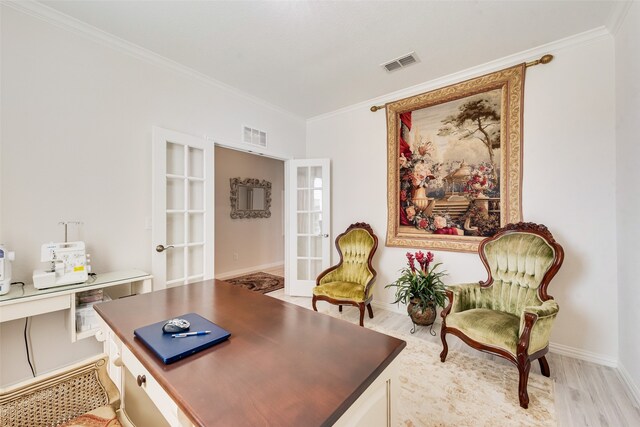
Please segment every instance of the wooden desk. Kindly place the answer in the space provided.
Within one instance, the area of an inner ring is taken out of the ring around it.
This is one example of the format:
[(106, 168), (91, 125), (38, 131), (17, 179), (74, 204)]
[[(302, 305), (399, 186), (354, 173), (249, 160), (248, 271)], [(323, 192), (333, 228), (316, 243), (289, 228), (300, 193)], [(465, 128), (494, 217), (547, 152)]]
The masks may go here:
[[(106, 334), (114, 334), (110, 348), (118, 347), (125, 365), (134, 375), (148, 374), (144, 387), (171, 425), (222, 426), (316, 426), (345, 425), (354, 420), (360, 420), (353, 425), (384, 425), (395, 423), (395, 403), (393, 399), (397, 384), (394, 360), (407, 343), (400, 340), (266, 296), (216, 280), (197, 283), (96, 305), (95, 309), (106, 323)], [(189, 312), (195, 312), (232, 332), (230, 340), (170, 365), (165, 365), (133, 336), (133, 329)]]

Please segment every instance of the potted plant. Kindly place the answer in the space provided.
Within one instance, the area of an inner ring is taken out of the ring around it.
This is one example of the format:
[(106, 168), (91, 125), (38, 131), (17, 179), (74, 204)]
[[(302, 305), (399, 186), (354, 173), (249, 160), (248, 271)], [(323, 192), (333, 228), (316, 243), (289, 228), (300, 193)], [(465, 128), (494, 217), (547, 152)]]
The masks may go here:
[(443, 271), (437, 271), (441, 263), (433, 264), (434, 256), (432, 252), (425, 253), (419, 251), (414, 254), (407, 252), (408, 266), (401, 269), (401, 275), (396, 281), (384, 287), (396, 287), (394, 303), (402, 303), (407, 304), (407, 311), (414, 323), (420, 325), (432, 325), (436, 317), (436, 306), (444, 307), (446, 297), (444, 284), (441, 279), (447, 274)]

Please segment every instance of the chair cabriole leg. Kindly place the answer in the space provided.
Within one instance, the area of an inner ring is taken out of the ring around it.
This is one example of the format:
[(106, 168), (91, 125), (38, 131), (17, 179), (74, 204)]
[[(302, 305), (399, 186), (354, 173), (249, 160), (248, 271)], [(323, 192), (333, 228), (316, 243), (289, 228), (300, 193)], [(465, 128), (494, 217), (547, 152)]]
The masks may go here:
[(358, 304), (358, 305), (360, 312), (360, 323), (359, 323), (361, 327), (364, 327), (364, 320), (365, 304), (363, 303)]
[(314, 295), (312, 299), (312, 306), (314, 311), (318, 311), (316, 305), (316, 296)]
[(342, 312), (342, 307), (343, 309), (342, 305), (339, 305), (339, 312)]
[(443, 349), (440, 355), (441, 362), (444, 363), (446, 359), (448, 352), (448, 345), (446, 339), (446, 328), (444, 324), (441, 328), (441, 340), (443, 345)]
[(550, 377), (550, 370), (548, 362), (545, 356), (543, 356), (538, 359), (538, 361), (540, 365), (541, 373), (546, 377)]
[(367, 306), (369, 316), (371, 319), (374, 318), (372, 307), (370, 303)]
[(527, 359), (523, 361), (519, 361), (518, 365), (519, 375), (519, 396), (520, 406), (525, 409), (529, 408), (528, 407), (529, 399), (527, 390), (527, 386), (531, 362)]

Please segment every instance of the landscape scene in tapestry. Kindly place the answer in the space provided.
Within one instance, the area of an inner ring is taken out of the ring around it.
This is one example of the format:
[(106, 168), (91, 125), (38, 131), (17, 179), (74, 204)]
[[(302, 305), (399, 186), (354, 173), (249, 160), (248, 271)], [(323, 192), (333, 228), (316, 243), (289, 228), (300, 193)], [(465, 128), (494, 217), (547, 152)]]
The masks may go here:
[(426, 233), (473, 236), (492, 236), (500, 226), (500, 164), (501, 90), (498, 89), (433, 106), (400, 114), (401, 128), (399, 143), (399, 224), (416, 228)]

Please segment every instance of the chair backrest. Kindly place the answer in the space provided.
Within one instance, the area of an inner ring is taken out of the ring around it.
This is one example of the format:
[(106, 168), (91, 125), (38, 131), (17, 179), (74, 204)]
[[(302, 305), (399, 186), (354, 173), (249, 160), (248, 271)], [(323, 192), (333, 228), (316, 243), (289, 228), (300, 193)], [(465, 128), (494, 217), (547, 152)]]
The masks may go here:
[(531, 223), (508, 224), (493, 236), (483, 241), (479, 248), (479, 254), (489, 274), (489, 279), (483, 284), (482, 295), (483, 304), (492, 309), (510, 313), (519, 316), (525, 307), (541, 305), (543, 301), (553, 298), (547, 294), (547, 286), (562, 264), (564, 256), (563, 248), (558, 244), (545, 226)]
[(376, 272), (371, 265), (371, 261), (378, 245), (378, 239), (369, 225), (365, 223), (356, 223), (349, 226), (345, 232), (339, 235), (336, 239), (336, 246), (341, 258), (339, 265), (336, 272), (342, 280), (367, 285), (374, 276), (375, 278)]
[(108, 355), (104, 354), (76, 364), (23, 382), (0, 391), (0, 425), (10, 427), (28, 426), (33, 427), (45, 427), (59, 425), (101, 406), (110, 405), (116, 410), (120, 405), (120, 396), (117, 387), (110, 379), (107, 372)]

